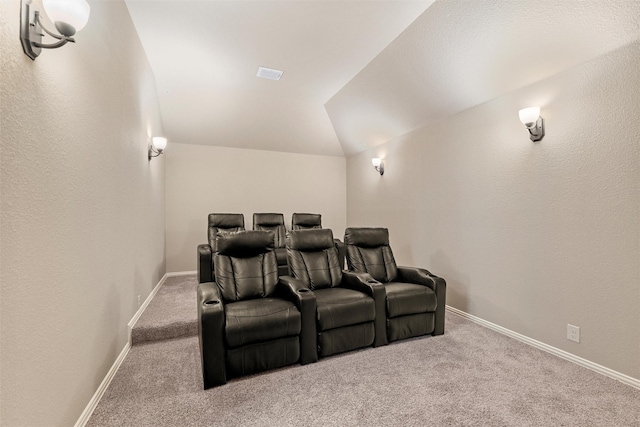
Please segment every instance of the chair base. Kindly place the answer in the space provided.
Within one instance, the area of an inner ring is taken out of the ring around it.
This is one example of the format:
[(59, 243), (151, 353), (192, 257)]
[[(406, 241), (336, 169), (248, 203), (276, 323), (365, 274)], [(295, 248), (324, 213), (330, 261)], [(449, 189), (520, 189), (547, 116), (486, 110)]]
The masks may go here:
[(244, 376), (259, 372), (270, 370), (293, 364), (298, 362), (300, 357), (300, 346), (298, 336), (292, 336), (262, 343), (253, 344), (233, 349), (227, 350), (227, 374), (229, 378)]
[(429, 334), (434, 332), (435, 320), (435, 312), (429, 313), (422, 313), (397, 317), (393, 318), (387, 320), (387, 334), (389, 342)]
[(359, 324), (333, 329), (318, 333), (318, 354), (322, 357), (353, 350), (373, 345), (375, 333), (373, 322)]

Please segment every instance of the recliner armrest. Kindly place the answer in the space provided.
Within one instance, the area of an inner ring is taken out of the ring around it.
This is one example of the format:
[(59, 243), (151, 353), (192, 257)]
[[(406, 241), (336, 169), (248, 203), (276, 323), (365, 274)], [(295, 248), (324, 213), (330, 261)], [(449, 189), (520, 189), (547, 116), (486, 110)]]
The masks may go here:
[(288, 293), (290, 297), (292, 296), (301, 315), (300, 352), (300, 362), (302, 365), (318, 361), (316, 334), (316, 296), (303, 282), (291, 276), (280, 276), (278, 285)]
[(440, 335), (444, 333), (446, 298), (446, 281), (442, 278), (434, 275), (425, 269), (410, 267), (398, 267), (398, 280), (402, 282), (421, 284), (430, 287), (436, 294), (437, 306), (435, 316), (435, 323), (433, 335)]
[(420, 284), (421, 285), (427, 286), (435, 292), (436, 290), (436, 281), (432, 277), (431, 273), (427, 270), (422, 268), (410, 267), (398, 266), (397, 269), (398, 274), (397, 278), (399, 282)]
[(386, 325), (386, 291), (384, 285), (376, 280), (368, 273), (349, 271), (344, 270), (343, 277), (341, 286), (361, 292), (365, 293), (374, 299), (376, 316), (374, 321), (375, 337), (373, 346), (376, 347), (388, 344)]
[(198, 332), (204, 388), (207, 389), (217, 385), (227, 384), (226, 373), (224, 339), (225, 318), (224, 305), (218, 286), (215, 282), (206, 282), (198, 285), (197, 299), (198, 319)]
[(212, 255), (212, 250), (210, 244), (200, 244), (197, 248), (198, 253), (197, 270), (197, 277), (198, 283), (214, 282)]

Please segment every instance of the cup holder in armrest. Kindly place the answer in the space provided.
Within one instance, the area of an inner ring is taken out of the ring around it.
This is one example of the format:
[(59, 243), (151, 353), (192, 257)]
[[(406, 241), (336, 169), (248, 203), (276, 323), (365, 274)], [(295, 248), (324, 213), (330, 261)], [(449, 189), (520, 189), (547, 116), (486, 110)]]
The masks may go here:
[(369, 279), (365, 282), (368, 283), (374, 284), (376, 283), (380, 283), (380, 282), (374, 279)]
[(207, 300), (209, 301), (205, 301), (204, 304), (206, 306), (214, 306), (220, 303), (220, 301), (218, 300)]
[(299, 291), (297, 292), (302, 293), (306, 293), (311, 291), (307, 288), (302, 288), (297, 290)]

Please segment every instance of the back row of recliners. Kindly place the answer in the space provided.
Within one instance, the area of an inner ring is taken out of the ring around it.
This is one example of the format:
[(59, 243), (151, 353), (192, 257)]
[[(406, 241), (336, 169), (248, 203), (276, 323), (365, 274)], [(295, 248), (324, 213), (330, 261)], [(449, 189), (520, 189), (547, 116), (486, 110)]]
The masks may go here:
[[(213, 280), (213, 265), (205, 260), (212, 259), (210, 254), (216, 251), (216, 244), (215, 239), (218, 232), (227, 233), (245, 230), (244, 214), (239, 213), (210, 213), (208, 217), (208, 244), (198, 245), (198, 278), (200, 282)], [(253, 213), (253, 230), (270, 231), (274, 233), (274, 247), (278, 268), (279, 275), (289, 275), (289, 271), (286, 254), (285, 242), (286, 232), (284, 216), (282, 213)], [(307, 213), (292, 213), (291, 230), (322, 229), (322, 223), (321, 214)], [(344, 245), (340, 240), (336, 239), (336, 246), (343, 266), (345, 258)]]
[(279, 275), (276, 262), (274, 231), (255, 230), (217, 231), (211, 259), (214, 280), (202, 280), (203, 273), (199, 273), (200, 282), (198, 289), (198, 326), (204, 388), (225, 384), (227, 379), (296, 363), (307, 364), (326, 356), (373, 345), (377, 347), (396, 340), (427, 334), (439, 335), (444, 333), (446, 282), (424, 269), (396, 266), (389, 242), (388, 230), (384, 228), (347, 228), (344, 239), (349, 271), (342, 269), (332, 231), (328, 229), (292, 230), (285, 234), (285, 251), (291, 275)]

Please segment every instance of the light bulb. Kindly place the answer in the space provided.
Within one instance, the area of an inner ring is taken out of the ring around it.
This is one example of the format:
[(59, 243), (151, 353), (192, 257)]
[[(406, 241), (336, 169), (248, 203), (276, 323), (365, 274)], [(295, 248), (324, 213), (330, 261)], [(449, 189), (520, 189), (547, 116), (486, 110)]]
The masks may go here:
[(167, 143), (167, 138), (161, 137), (153, 137), (152, 140), (152, 144), (155, 149), (159, 151), (163, 151), (166, 147)]
[(377, 168), (378, 167), (379, 167), (381, 163), (381, 159), (379, 158), (372, 158), (372, 165)]
[(530, 108), (521, 109), (519, 112), (519, 117), (521, 122), (528, 128), (533, 127), (537, 121), (540, 115), (540, 107), (528, 107)]
[(90, 8), (89, 4), (84, 0), (43, 0), (42, 2), (48, 16), (61, 34), (69, 37), (84, 28), (87, 23), (89, 18)]

